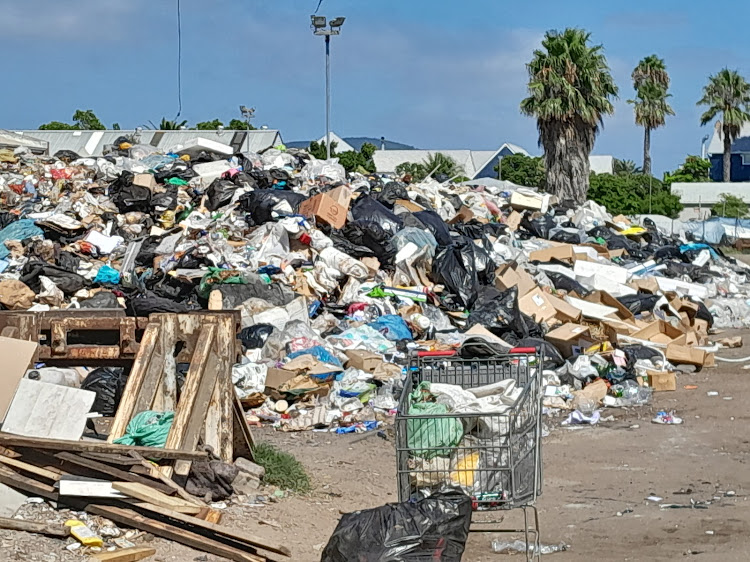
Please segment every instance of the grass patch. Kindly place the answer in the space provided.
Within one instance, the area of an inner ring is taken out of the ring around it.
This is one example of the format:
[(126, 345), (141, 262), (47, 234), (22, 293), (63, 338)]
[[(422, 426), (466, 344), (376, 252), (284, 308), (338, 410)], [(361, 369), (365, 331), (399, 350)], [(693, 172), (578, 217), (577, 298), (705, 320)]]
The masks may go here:
[(265, 468), (266, 472), (264, 479), (265, 483), (287, 490), (302, 494), (311, 491), (312, 487), (309, 477), (301, 463), (292, 455), (281, 451), (269, 443), (261, 442), (255, 446), (253, 450), (254, 462)]

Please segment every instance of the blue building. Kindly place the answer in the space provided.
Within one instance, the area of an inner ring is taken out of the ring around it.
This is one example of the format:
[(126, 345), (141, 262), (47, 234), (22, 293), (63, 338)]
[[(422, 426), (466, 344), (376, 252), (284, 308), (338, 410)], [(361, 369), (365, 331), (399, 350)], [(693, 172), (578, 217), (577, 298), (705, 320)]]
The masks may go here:
[[(746, 124), (742, 128), (739, 136), (731, 145), (730, 182), (745, 182), (750, 181), (750, 124)], [(715, 130), (708, 149), (707, 153), (711, 163), (710, 178), (714, 181), (723, 182), (723, 135), (720, 130)]]

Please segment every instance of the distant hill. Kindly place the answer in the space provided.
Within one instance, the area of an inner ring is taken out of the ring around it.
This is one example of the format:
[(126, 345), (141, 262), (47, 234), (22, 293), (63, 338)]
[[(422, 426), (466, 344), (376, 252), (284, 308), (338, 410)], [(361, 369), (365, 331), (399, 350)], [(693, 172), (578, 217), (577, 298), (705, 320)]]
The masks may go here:
[[(355, 150), (359, 151), (364, 143), (371, 143), (379, 149), (381, 148), (381, 141), (379, 138), (369, 137), (344, 137), (343, 140), (350, 144)], [(404, 144), (392, 141), (386, 140), (385, 145), (386, 150), (415, 150), (414, 146)], [(285, 145), (290, 148), (308, 148), (311, 141), (294, 141), (290, 142), (285, 142)]]

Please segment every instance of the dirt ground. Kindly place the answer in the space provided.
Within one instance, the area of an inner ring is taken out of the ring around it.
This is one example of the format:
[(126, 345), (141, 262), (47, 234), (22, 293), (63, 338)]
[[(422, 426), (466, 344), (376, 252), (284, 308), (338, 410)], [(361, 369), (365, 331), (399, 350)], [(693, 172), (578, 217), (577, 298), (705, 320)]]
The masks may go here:
[[(593, 427), (569, 429), (560, 426), (561, 417), (544, 419), (550, 434), (543, 442), (544, 475), (543, 494), (538, 501), (542, 543), (568, 543), (570, 550), (547, 557), (559, 561), (648, 560), (747, 561), (750, 557), (750, 502), (746, 501), (750, 485), (750, 438), (747, 431), (750, 370), (743, 370), (743, 363), (719, 363), (719, 367), (678, 376), (678, 391), (657, 393), (652, 404), (638, 408), (604, 410), (603, 416), (616, 418)], [(315, 482), (315, 492), (303, 497), (288, 497), (262, 507), (234, 506), (227, 510), (223, 523), (291, 547), (294, 562), (316, 562), (341, 514), (396, 501), (394, 443), (373, 433), (341, 436), (327, 433), (282, 433), (264, 430), (255, 432), (256, 438), (267, 440), (296, 455), (305, 465)], [(59, 542), (21, 533), (1, 532), (0, 541), (8, 560), (72, 560)], [(475, 533), (470, 536), (464, 562), (486, 562), (504, 559), (509, 555), (492, 553), (491, 541), (508, 535)], [(155, 561), (217, 561), (222, 559), (157, 539)], [(683, 426), (652, 425), (652, 416), (660, 409), (673, 410), (685, 420)], [(749, 344), (743, 348), (719, 352), (724, 358), (750, 355), (748, 332), (725, 331), (722, 335), (744, 334)], [(520, 524), (520, 511), (498, 513), (506, 517), (501, 527), (513, 528)], [(703, 508), (661, 508), (659, 504), (689, 505), (711, 502)], [(648, 496), (662, 497), (660, 502), (647, 501)], [(708, 391), (717, 391), (719, 396), (707, 396)], [(696, 385), (697, 389), (687, 390), (684, 385)]]

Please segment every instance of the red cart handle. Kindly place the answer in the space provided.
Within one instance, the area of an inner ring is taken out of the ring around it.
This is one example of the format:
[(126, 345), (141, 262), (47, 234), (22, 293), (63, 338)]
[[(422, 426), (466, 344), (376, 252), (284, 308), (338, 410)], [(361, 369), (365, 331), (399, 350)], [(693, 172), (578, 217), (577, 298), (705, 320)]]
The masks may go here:
[(513, 348), (508, 352), (511, 354), (533, 354), (537, 352), (537, 349), (534, 347), (515, 347), (517, 348)]
[(448, 350), (444, 351), (418, 351), (417, 354), (418, 357), (447, 357), (456, 355), (458, 353), (454, 350)]

